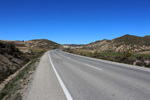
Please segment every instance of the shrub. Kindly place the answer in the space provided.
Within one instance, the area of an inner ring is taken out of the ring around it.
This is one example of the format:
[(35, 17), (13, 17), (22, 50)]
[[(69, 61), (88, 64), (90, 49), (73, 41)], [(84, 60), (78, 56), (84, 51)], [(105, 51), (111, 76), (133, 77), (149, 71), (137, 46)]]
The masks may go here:
[(130, 51), (128, 50), (123, 53), (123, 57), (126, 58), (130, 57), (132, 55)]
[(96, 51), (95, 51), (92, 56), (92, 57), (97, 58), (99, 57), (99, 53)]

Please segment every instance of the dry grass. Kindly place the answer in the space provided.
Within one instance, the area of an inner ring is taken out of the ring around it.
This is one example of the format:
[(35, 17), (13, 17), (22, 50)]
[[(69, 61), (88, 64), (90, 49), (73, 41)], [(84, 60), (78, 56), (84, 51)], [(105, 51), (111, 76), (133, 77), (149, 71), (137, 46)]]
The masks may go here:
[(130, 64), (135, 64), (134, 61), (135, 63), (138, 59), (139, 63), (138, 65), (136, 62), (136, 65), (141, 66), (150, 67), (150, 64), (145, 62), (146, 61), (150, 61), (150, 51), (148, 52), (149, 51), (145, 52), (142, 52), (145, 54), (133, 53), (128, 51), (124, 52), (120, 53), (122, 52), (100, 52), (87, 50), (81, 49), (65, 49), (67, 50), (63, 50), (70, 53), (74, 53), (80, 55), (91, 57), (101, 59), (112, 61), (123, 63)]
[(142, 52), (138, 52), (138, 54), (150, 54), (150, 51), (144, 51)]
[(1, 91), (0, 94), (0, 100), (22, 100), (23, 94), (26, 89), (31, 77), (31, 76), (34, 72), (34, 69), (35, 71), (37, 65), (36, 64), (39, 60), (39, 58), (37, 58), (33, 59), (30, 63), (31, 64), (29, 64), (18, 73), (17, 76), (16, 76), (9, 81)]

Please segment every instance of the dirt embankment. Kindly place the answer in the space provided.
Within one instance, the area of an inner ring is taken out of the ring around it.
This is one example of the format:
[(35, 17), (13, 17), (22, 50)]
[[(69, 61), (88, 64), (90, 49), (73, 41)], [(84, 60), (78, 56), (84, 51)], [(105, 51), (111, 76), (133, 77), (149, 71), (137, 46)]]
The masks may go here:
[(24, 95), (25, 95), (25, 91), (26, 92), (29, 85), (29, 82), (33, 81), (32, 80), (32, 75), (33, 75), (35, 70), (39, 63), (40, 59), (39, 57), (38, 57), (34, 59), (30, 61), (30, 62), (20, 69), (15, 73), (9, 77), (1, 84), (0, 85), (1, 89), (0, 94), (0, 100), (22, 100)]
[[(9, 76), (14, 73), (24, 65), (31, 60), (42, 54), (48, 50), (50, 49), (45, 48), (23, 47), (23, 45), (18, 45), (25, 42), (21, 41), (23, 42), (7, 41), (1, 41), (0, 39), (0, 84), (3, 81)], [(39, 43), (35, 43), (33, 44), (37, 44)]]
[(12, 74), (20, 68), (27, 62), (29, 61), (29, 60), (23, 53), (19, 51), (20, 50), (16, 48), (15, 45), (14, 45), (10, 43), (6, 43), (0, 42), (0, 83), (10, 75)]

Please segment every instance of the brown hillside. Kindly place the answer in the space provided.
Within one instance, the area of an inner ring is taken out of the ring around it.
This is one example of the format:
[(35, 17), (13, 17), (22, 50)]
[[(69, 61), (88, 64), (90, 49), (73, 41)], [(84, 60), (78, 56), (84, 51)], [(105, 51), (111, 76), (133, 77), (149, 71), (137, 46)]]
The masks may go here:
[(36, 40), (22, 41), (8, 41), (14, 44), (18, 47), (25, 47), (38, 48), (42, 48), (49, 49), (58, 48), (61, 46), (59, 44), (49, 40), (45, 39), (36, 39)]
[(36, 39), (38, 40), (22, 41), (14, 41), (0, 40), (0, 83), (6, 78), (10, 75), (16, 71), (28, 60), (29, 60), (28, 58), (32, 59), (32, 58), (36, 57), (41, 54), (47, 50), (57, 48), (61, 47), (60, 46), (60, 45), (52, 41), (44, 39)]
[(18, 69), (25, 63), (27, 58), (23, 55), (24, 54), (20, 52), (13, 44), (9, 43), (0, 42), (0, 83), (6, 78), (13, 73)]
[(131, 45), (129, 44), (134, 45), (140, 45), (138, 46), (142, 45), (141, 46), (145, 45), (146, 46), (150, 46), (150, 36), (141, 37), (137, 36), (128, 35), (124, 35), (124, 36), (114, 39), (115, 42), (118, 43), (122, 43), (126, 45)]
[(106, 39), (101, 41), (97, 41), (89, 44), (83, 47), (84, 48), (92, 50), (96, 50), (102, 52), (123, 52), (129, 50), (133, 52), (146, 51), (150, 50), (150, 36), (146, 36), (142, 37), (129, 35), (124, 35), (124, 36), (117, 38), (116, 38), (112, 40), (106, 40)]

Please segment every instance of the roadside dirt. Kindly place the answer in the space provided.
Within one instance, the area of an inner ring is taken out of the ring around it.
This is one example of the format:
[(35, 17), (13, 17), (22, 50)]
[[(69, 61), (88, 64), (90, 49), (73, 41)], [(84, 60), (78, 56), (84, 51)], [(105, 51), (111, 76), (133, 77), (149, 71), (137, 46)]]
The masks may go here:
[(15, 73), (9, 77), (1, 84), (0, 85), (0, 100), (22, 100), (24, 95), (25, 94), (30, 82), (32, 81), (32, 77), (36, 69), (36, 68), (39, 64), (40, 58), (35, 58), (37, 59), (34, 59), (28, 63)]
[(18, 73), (22, 70), (28, 65), (32, 62), (29, 62), (20, 69), (13, 74), (11, 75), (0, 84), (0, 92), (4, 87), (12, 78), (13, 78), (18, 75)]

